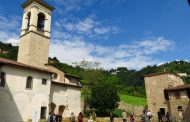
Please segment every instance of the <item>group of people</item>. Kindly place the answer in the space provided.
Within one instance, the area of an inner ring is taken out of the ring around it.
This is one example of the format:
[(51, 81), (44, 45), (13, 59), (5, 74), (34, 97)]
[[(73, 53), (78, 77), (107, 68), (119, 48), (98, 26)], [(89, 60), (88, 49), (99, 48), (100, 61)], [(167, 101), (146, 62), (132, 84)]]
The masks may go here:
[(96, 122), (96, 115), (95, 111), (91, 112), (90, 112), (88, 120), (88, 122)]
[(143, 110), (142, 113), (141, 117), (143, 118), (141, 118), (142, 122), (146, 122), (149, 121), (150, 122), (153, 116), (150, 110)]
[(62, 122), (62, 116), (61, 115), (57, 115), (53, 114), (50, 113), (48, 117), (48, 122)]
[[(94, 110), (92, 113), (90, 113), (88, 120), (88, 122), (96, 122), (96, 114)], [(83, 120), (84, 116), (82, 112), (80, 112), (78, 116), (78, 122), (85, 122)], [(75, 122), (75, 118), (74, 113), (71, 113), (70, 122)]]
[[(48, 120), (48, 122), (62, 122), (62, 116), (61, 115), (57, 115), (49, 113)], [(81, 111), (78, 116), (78, 122), (83, 122), (83, 114)], [(73, 112), (71, 113), (70, 122), (75, 122), (75, 116)]]
[(163, 115), (160, 110), (157, 112), (158, 117), (158, 121), (161, 122), (164, 120), (162, 119), (166, 119), (167, 122), (170, 122), (170, 116), (168, 111), (166, 114), (167, 115)]
[[(143, 110), (142, 113), (141, 117), (142, 122), (150, 122), (152, 117), (153, 117), (152, 112), (151, 114), (150, 110)], [(62, 121), (62, 117), (61, 115), (49, 114), (48, 118), (48, 122), (60, 122)], [(132, 113), (127, 117), (127, 114), (124, 110), (122, 113), (122, 118), (123, 122), (127, 122), (127, 118), (129, 120), (129, 122), (133, 122), (135, 121), (135, 117), (133, 113)], [(165, 118), (167, 119), (167, 122), (170, 122), (170, 119), (168, 111), (166, 115), (162, 115), (160, 111), (158, 111), (158, 114), (157, 112), (159, 122), (162, 122), (164, 117)], [(90, 112), (88, 120), (88, 122), (96, 122), (96, 115), (95, 111), (91, 112)], [(82, 112), (80, 112), (77, 119), (78, 119), (78, 122), (85, 122), (83, 121), (83, 117), (84, 117)], [(72, 111), (70, 118), (70, 122), (76, 122), (76, 119), (74, 114)], [(114, 116), (112, 112), (110, 112), (110, 122), (114, 122)]]
[[(124, 110), (122, 113), (122, 118), (123, 122), (127, 122), (127, 114)], [(135, 121), (135, 117), (133, 113), (130, 113), (129, 118), (128, 116), (129, 122), (134, 122)]]

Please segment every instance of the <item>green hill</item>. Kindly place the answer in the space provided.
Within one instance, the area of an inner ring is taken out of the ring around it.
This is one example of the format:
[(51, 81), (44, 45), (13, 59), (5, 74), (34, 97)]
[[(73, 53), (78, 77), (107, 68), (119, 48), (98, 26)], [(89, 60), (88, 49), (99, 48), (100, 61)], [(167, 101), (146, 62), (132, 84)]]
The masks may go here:
[(0, 43), (0, 57), (1, 57), (13, 60), (17, 60), (18, 48), (18, 46), (13, 46), (9, 43), (10, 44), (5, 44), (1, 42)]
[[(117, 69), (105, 70), (101, 68), (96, 68), (90, 67), (88, 66), (92, 66), (93, 63), (91, 62), (84, 61), (83, 64), (75, 66), (76, 67), (63, 63), (62, 63), (55, 57), (53, 58), (49, 58), (49, 64), (50, 64), (58, 68), (63, 71), (73, 75), (79, 76), (81, 77), (81, 81), (83, 85), (92, 85), (96, 83), (97, 82), (105, 81), (109, 81), (110, 83), (115, 85), (119, 91), (119, 92), (126, 93), (131, 96), (146, 97), (145, 90), (144, 79), (144, 75), (167, 71), (165, 72), (185, 73), (190, 73), (190, 62), (181, 60), (179, 61), (174, 61), (157, 66), (156, 65), (152, 66), (149, 66), (145, 67), (138, 71), (134, 70), (130, 70), (125, 67), (118, 67)], [(13, 46), (10, 44), (5, 44), (1, 42), (0, 43), (0, 48), (1, 52), (0, 53), (0, 57), (8, 58), (9, 59), (16, 60), (17, 58), (18, 48), (17, 46)], [(185, 83), (190, 83), (190, 78), (188, 77), (183, 77)], [(98, 62), (95, 62), (93, 66), (97, 66)], [(87, 68), (85, 67), (83, 66), (87, 66)], [(122, 97), (121, 95), (121, 99), (123, 99)]]
[(146, 98), (132, 96), (128, 96), (130, 95), (120, 93), (119, 96), (121, 101), (125, 102), (131, 105), (140, 105), (144, 106), (148, 104), (147, 103)]

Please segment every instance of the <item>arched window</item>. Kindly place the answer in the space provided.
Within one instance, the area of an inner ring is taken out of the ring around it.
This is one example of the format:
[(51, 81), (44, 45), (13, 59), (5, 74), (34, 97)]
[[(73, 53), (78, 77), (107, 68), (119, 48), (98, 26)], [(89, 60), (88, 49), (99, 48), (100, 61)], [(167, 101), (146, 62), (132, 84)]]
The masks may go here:
[(38, 15), (38, 19), (37, 28), (39, 31), (44, 31), (45, 23), (45, 15), (43, 13), (39, 13)]
[(26, 85), (26, 89), (32, 89), (33, 82), (33, 78), (30, 76), (27, 77)]
[(58, 74), (56, 73), (53, 74), (53, 78), (55, 81), (58, 77)]
[(30, 24), (31, 13), (29, 12), (27, 15), (27, 30), (29, 30)]
[(5, 72), (1, 72), (0, 75), (0, 87), (4, 87), (5, 85), (6, 80), (6, 76)]

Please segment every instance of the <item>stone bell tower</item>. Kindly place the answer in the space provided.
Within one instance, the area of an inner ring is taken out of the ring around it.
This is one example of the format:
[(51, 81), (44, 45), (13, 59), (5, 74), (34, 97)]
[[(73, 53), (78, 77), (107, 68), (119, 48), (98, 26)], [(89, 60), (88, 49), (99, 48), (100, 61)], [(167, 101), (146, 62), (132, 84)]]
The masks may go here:
[(46, 67), (43, 65), (48, 63), (49, 44), (50, 42), (51, 18), (51, 16), (52, 12), (55, 8), (42, 0), (27, 0), (26, 2), (22, 4), (22, 6), (24, 10), (23, 16), (22, 27), (20, 38), (19, 49), (17, 61), (25, 64), (42, 68)]

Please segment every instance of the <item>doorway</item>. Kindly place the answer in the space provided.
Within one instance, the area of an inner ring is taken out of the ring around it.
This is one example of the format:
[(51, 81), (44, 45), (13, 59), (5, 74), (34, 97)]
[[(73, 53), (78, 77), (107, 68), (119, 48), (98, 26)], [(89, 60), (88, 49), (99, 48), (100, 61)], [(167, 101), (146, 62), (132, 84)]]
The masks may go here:
[(161, 115), (164, 116), (165, 116), (165, 108), (160, 108)]
[(41, 110), (40, 119), (46, 119), (46, 117), (47, 107), (41, 107)]

